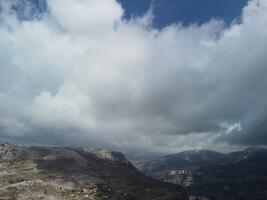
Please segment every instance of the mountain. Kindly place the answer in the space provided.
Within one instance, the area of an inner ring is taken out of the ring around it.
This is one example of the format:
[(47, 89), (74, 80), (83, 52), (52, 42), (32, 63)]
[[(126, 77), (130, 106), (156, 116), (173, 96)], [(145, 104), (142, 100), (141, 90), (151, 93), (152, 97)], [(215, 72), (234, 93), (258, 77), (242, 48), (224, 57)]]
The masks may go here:
[(152, 167), (152, 170), (154, 170), (152, 165), (155, 164), (157, 165), (157, 168), (166, 168), (168, 169), (173, 167), (177, 167), (177, 164), (179, 167), (183, 167), (202, 164), (217, 162), (216, 161), (223, 156), (222, 154), (215, 152), (207, 150), (193, 150), (191, 151), (187, 151), (175, 154), (169, 155), (164, 156), (152, 159), (147, 161), (149, 162), (144, 164), (146, 165), (143, 165), (144, 169)]
[(224, 155), (213, 151), (205, 150), (194, 150), (190, 151), (187, 151), (171, 155), (168, 155), (160, 157), (149, 159), (142, 160), (137, 160), (132, 161), (137, 168), (145, 174), (154, 178), (186, 186), (190, 183), (182, 178), (180, 181), (180, 176), (176, 180), (177, 176), (168, 175), (176, 172), (173, 171), (177, 171), (177, 173), (185, 173), (181, 171), (183, 170), (187, 172), (192, 171), (196, 168), (200, 166), (210, 165), (223, 162)]
[(227, 155), (231, 158), (237, 158), (231, 162), (220, 164), (204, 166), (199, 168), (194, 171), (193, 176), (194, 183), (188, 188), (191, 192), (203, 195), (209, 194), (211, 200), (212, 199), (221, 200), (225, 199), (234, 200), (258, 200), (267, 199), (267, 150), (261, 149), (249, 149), (242, 152), (233, 153)]
[(134, 161), (135, 166), (147, 175), (162, 180), (184, 186), (187, 188), (188, 193), (196, 195), (205, 196), (209, 197), (209, 199), (220, 200), (228, 199), (231, 200), (250, 200), (267, 199), (267, 149), (256, 147), (244, 150), (227, 154), (223, 154), (208, 150), (190, 151), (183, 152), (176, 154), (164, 156), (147, 160)]
[(77, 148), (57, 147), (27, 146), (14, 145), (6, 143), (0, 143), (0, 200), (14, 199), (23, 200), (33, 199), (35, 200), (44, 199), (51, 200), (55, 199), (60, 200), (66, 200), (70, 199), (81, 200), (85, 199), (98, 200), (110, 199), (111, 200), (143, 200), (160, 199), (164, 200), (185, 199), (185, 194), (179, 186), (162, 182), (148, 177), (139, 172), (125, 157), (122, 153), (107, 151), (101, 149), (97, 150), (89, 151)]

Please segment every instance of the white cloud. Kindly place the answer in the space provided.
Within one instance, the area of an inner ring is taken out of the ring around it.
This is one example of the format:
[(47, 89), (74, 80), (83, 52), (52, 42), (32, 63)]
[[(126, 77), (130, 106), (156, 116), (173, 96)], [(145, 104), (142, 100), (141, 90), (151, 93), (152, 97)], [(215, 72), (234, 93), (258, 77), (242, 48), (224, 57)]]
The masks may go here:
[[(223, 22), (214, 20), (200, 26), (194, 25), (185, 28), (178, 24), (171, 25), (161, 30), (153, 29), (150, 24), (152, 13), (140, 18), (127, 21), (122, 19), (123, 11), (120, 5), (114, 0), (48, 0), (49, 11), (40, 20), (18, 21), (15, 16), (8, 11), (8, 5), (0, 18), (0, 137), (15, 137), (32, 142), (51, 143), (50, 132), (56, 143), (62, 139), (63, 143), (89, 145), (96, 141), (100, 144), (126, 149), (136, 149), (166, 152), (197, 147), (202, 148), (229, 148), (230, 139), (217, 144), (219, 140), (218, 134), (223, 130), (231, 136), (234, 131), (246, 132), (246, 119), (253, 113), (258, 113), (255, 119), (262, 119), (266, 116), (258, 110), (266, 109), (266, 96), (267, 60), (265, 54), (267, 47), (267, 15), (266, 0), (252, 0), (244, 10), (241, 24), (234, 24), (226, 29)], [(223, 121), (228, 127), (219, 127)], [(238, 140), (242, 145), (242, 136)], [(258, 135), (251, 135), (253, 139)], [(233, 121), (241, 124), (232, 124)]]
[(47, 1), (51, 16), (60, 23), (61, 26), (71, 32), (75, 32), (75, 34), (83, 33), (88, 34), (92, 32), (100, 33), (104, 31), (109, 31), (105, 29), (113, 28), (116, 21), (120, 20), (123, 14), (123, 11), (120, 5), (114, 0), (68, 0), (67, 2), (64, 0), (49, 0)]

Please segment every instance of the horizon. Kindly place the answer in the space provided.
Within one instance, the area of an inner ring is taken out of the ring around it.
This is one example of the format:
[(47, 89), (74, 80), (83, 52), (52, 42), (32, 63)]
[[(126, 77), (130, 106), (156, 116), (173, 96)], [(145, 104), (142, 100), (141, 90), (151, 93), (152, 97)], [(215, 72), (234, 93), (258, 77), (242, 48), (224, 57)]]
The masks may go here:
[(78, 149), (82, 149), (86, 151), (101, 150), (107, 151), (110, 152), (119, 152), (126, 156), (126, 158), (131, 159), (131, 158), (154, 157), (161, 157), (173, 155), (188, 152), (197, 152), (206, 151), (215, 152), (221, 154), (229, 154), (237, 152), (250, 150), (253, 149), (262, 149), (267, 150), (267, 146), (262, 145), (246, 147), (229, 151), (219, 151), (211, 149), (204, 149), (206, 148), (200, 149), (191, 149), (183, 150), (175, 152), (168, 153), (158, 152), (142, 152), (138, 151), (128, 152), (121, 151), (118, 149), (108, 148), (102, 147), (104, 148), (98, 147), (99, 148), (92, 147), (74, 146), (54, 145), (44, 144), (28, 143), (22, 144), (18, 143), (14, 143), (6, 141), (1, 141), (0, 139), (0, 144), (8, 144), (21, 146), (36, 147), (55, 148), (65, 148)]

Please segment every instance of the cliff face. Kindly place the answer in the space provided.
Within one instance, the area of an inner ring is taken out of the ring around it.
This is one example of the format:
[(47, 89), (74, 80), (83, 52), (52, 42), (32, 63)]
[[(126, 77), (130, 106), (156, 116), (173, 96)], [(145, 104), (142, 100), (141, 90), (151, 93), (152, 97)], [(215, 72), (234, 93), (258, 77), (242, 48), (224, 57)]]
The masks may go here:
[(54, 147), (26, 146), (21, 146), (1, 143), (0, 146), (0, 199), (17, 199), (21, 200), (36, 199), (55, 199), (59, 200), (72, 199), (89, 199), (93, 200), (104, 199), (124, 200), (129, 199), (143, 200), (160, 199), (165, 200), (178, 199), (185, 199), (184, 194), (179, 187), (171, 184), (167, 184), (147, 177), (140, 172), (126, 159), (124, 155), (118, 152), (113, 152), (102, 150), (86, 151), (82, 149)]

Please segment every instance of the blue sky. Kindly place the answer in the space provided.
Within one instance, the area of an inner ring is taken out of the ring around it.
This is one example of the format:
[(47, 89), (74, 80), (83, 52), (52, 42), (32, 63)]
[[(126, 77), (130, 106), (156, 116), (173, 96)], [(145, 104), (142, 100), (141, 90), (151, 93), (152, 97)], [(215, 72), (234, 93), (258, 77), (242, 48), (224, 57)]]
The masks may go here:
[(232, 22), (232, 20), (237, 19), (240, 17), (242, 9), (247, 3), (247, 0), (118, 0), (126, 10), (125, 17), (129, 18), (132, 16), (139, 16), (143, 14), (153, 5), (155, 18), (154, 25), (157, 27), (163, 27), (170, 24), (178, 21), (183, 23), (185, 25), (192, 23), (203, 23), (208, 21), (212, 18), (220, 19), (224, 20), (228, 24)]

